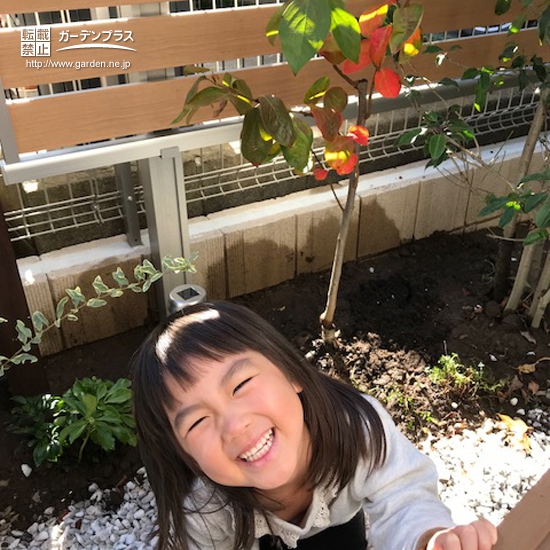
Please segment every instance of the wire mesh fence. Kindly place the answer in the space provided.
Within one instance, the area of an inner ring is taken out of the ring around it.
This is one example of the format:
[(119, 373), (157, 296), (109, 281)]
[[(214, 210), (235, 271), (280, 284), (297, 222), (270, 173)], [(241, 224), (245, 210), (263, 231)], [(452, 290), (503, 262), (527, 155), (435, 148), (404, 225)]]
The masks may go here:
[[(66, 245), (124, 232), (124, 216), (120, 194), (117, 188), (113, 167), (0, 188), (11, 239), (20, 255), (45, 252)], [(266, 165), (255, 167), (243, 160), (237, 143), (222, 143), (217, 146), (183, 152), (188, 209), (190, 217), (209, 214), (229, 207), (265, 199), (324, 184), (309, 176), (303, 177), (296, 176), (281, 157)], [(490, 94), (485, 110), (481, 113), (474, 111), (472, 97), (464, 97), (457, 100), (480, 142), (494, 142), (527, 132), (534, 110), (535, 96), (530, 92), (513, 89), (500, 89)], [(414, 145), (400, 150), (393, 143), (405, 129), (416, 127), (419, 122), (418, 114), (412, 106), (374, 114), (368, 122), (371, 137), (369, 145), (362, 152), (359, 165), (364, 173), (404, 164), (422, 157), (422, 151)], [(6, 17), (7, 26), (64, 23), (110, 17), (114, 18), (124, 16), (122, 7), (115, 7), (98, 10), (67, 10), (56, 12), (26, 14)], [(164, 3), (164, 8), (173, 13), (245, 7), (281, 3), (281, 0), (187, 0)], [(205, 65), (217, 72), (284, 62), (281, 53), (212, 63)], [(458, 30), (425, 36), (426, 42), (439, 43), (477, 35), (508, 32), (507, 25)], [(36, 93), (49, 94), (109, 85), (108, 79), (89, 79), (41, 86)], [(146, 225), (143, 195), (136, 168), (132, 168), (136, 198), (135, 202), (142, 228)], [(183, 75), (182, 66), (167, 71), (166, 77)], [(119, 75), (116, 84), (127, 80), (130, 75)], [(433, 109), (442, 109), (445, 104), (438, 104)]]

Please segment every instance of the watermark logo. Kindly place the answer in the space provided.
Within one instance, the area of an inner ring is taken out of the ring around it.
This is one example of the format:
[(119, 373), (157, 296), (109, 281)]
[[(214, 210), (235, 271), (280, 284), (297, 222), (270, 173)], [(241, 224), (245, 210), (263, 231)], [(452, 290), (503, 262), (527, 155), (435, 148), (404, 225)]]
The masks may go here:
[(21, 57), (49, 57), (51, 53), (51, 29), (47, 26), (37, 26), (35, 27), (25, 27), (21, 29)]
[[(69, 50), (86, 49), (110, 49), (132, 51), (137, 51), (135, 48), (122, 44), (128, 42), (133, 44), (134, 41), (131, 30), (118, 30), (96, 31), (84, 29), (77, 34), (72, 34), (67, 30), (60, 30), (57, 42), (60, 44), (72, 41), (78, 41), (78, 43), (56, 49), (56, 52)], [(50, 57), (52, 38), (51, 27), (47, 26), (38, 26), (34, 27), (21, 27), (21, 57)]]

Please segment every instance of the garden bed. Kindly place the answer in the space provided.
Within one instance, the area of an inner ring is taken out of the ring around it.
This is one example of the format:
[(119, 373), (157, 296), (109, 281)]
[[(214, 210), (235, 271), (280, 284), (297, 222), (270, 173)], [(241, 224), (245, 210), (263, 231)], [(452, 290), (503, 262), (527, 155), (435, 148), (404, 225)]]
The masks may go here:
[[(342, 349), (336, 360), (318, 338), (318, 318), (323, 306), (329, 273), (302, 275), (290, 282), (234, 300), (252, 308), (276, 326), (322, 369), (335, 372), (340, 365), (346, 365), (355, 384), (372, 392), (385, 402), (400, 427), (414, 439), (421, 439), (427, 433), (443, 436), (480, 425), (485, 418), (501, 413), (521, 417), (522, 411), (536, 405), (548, 408), (550, 338), (545, 328), (529, 332), (522, 313), (502, 318), (499, 305), (491, 301), (490, 292), (496, 245), (485, 231), (460, 236), (440, 234), (407, 245), (378, 257), (356, 261), (345, 265), (336, 319), (341, 330)], [(54, 506), (61, 515), (72, 499), (79, 500), (88, 495), (88, 487), (94, 482), (103, 487), (120, 486), (140, 465), (138, 453), (133, 449), (122, 449), (109, 455), (94, 451), (87, 452), (80, 467), (68, 464), (41, 466), (25, 478), (21, 464), (33, 465), (30, 453), (23, 438), (6, 430), (10, 419), (6, 399), (0, 415), (0, 520), (2, 515), (20, 529), (30, 525), (47, 506)], [(121, 335), (64, 352), (46, 359), (52, 392), (60, 393), (72, 384), (74, 378), (93, 375), (112, 378), (127, 375), (129, 358), (150, 327), (143, 327)], [(442, 355), (450, 356), (447, 366), (470, 378), (466, 386), (459, 387), (460, 376), (454, 375), (437, 384), (429, 374)], [(112, 504), (116, 506), (116, 492)]]

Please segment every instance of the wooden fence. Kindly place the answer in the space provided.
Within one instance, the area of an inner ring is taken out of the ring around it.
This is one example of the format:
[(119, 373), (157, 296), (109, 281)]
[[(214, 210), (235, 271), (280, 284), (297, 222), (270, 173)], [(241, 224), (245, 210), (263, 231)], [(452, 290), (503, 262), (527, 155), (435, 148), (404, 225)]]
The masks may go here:
[[(51, 25), (51, 56), (30, 58), (21, 55), (21, 31), (16, 28), (0, 29), (0, 76), (4, 89), (31, 87), (51, 83), (121, 74), (121, 69), (108, 64), (125, 61), (131, 64), (127, 71), (131, 73), (278, 53), (278, 43), (272, 47), (264, 36), (265, 25), (277, 7), (266, 6), (171, 14), (140, 18), (118, 19)], [(56, 149), (91, 142), (167, 129), (180, 110), (187, 92), (197, 78), (192, 76), (167, 79), (162, 81), (133, 83), (11, 101), (6, 105), (13, 132), (3, 131), (3, 143), (11, 137), (18, 153)], [(513, 19), (514, 12), (499, 17), (494, 14), (494, 2), (474, 0), (424, 0), (425, 14), (422, 28), (426, 34), (502, 24)], [(484, 63), (494, 63), (509, 38), (501, 33), (469, 37), (446, 43), (446, 48), (458, 43), (462, 48), (453, 52), (453, 61), (437, 68), (433, 55), (418, 55), (407, 72), (422, 74), (435, 81), (444, 76), (461, 76), (465, 66), (478, 66)], [(311, 60), (295, 79), (285, 64), (244, 69), (238, 72), (250, 85), (254, 94), (278, 94), (289, 105), (299, 103), (307, 87), (330, 68), (323, 59)], [(129, 0), (4, 0), (0, 9), (4, 14), (76, 8), (127, 5)], [(79, 38), (63, 43), (62, 38), (98, 36), (115, 30), (131, 40), (117, 43), (131, 47), (137, 51), (85, 49), (56, 51), (62, 47), (76, 44)], [(530, 51), (536, 51), (538, 46), (536, 29), (525, 29), (515, 38)], [(350, 0), (347, 6), (356, 14), (379, 4), (380, 0)], [(194, 117), (195, 123), (212, 117), (211, 109), (203, 108)], [(83, 66), (97, 61), (105, 62), (104, 66)], [(41, 68), (31, 67), (32, 61), (44, 63)], [(235, 115), (229, 107), (223, 116)]]

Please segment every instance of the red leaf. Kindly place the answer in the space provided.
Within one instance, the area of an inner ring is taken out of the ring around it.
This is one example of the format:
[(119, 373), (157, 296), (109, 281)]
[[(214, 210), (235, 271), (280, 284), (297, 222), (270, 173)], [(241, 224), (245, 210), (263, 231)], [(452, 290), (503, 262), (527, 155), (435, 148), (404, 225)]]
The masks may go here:
[(338, 133), (343, 121), (342, 115), (333, 109), (321, 108), (313, 106), (312, 105), (311, 110), (317, 126), (321, 132), (325, 140), (329, 142), (335, 140), (338, 135)]
[(350, 74), (358, 71), (369, 65), (371, 62), (371, 57), (369, 51), (369, 40), (362, 40), (360, 46), (360, 54), (358, 63), (355, 63), (350, 60), (346, 59), (342, 66), (342, 72), (345, 74)]
[(387, 67), (376, 72), (375, 77), (375, 86), (378, 92), (384, 97), (393, 98), (398, 96), (401, 89), (401, 82), (399, 76), (392, 70)]
[(390, 5), (396, 3), (396, 0), (392, 0), (384, 4), (373, 10), (366, 11), (359, 17), (359, 23), (361, 30), (361, 34), (365, 37), (370, 37), (374, 31), (384, 23)]
[(313, 174), (316, 180), (321, 181), (325, 180), (328, 175), (329, 171), (321, 168), (316, 168), (313, 170)]
[(370, 41), (370, 46), (369, 50), (372, 61), (377, 68), (381, 66), (387, 51), (392, 32), (392, 25), (387, 25), (389, 26), (382, 27), (376, 30), (372, 35)]
[(358, 157), (357, 154), (353, 153), (350, 157), (346, 163), (338, 167), (336, 167), (336, 172), (340, 175), (346, 175), (352, 173), (358, 161)]
[(354, 125), (349, 128), (349, 132), (350, 136), (354, 141), (360, 145), (365, 146), (368, 144), (369, 138), (369, 133), (368, 129), (362, 126), (358, 125)]

